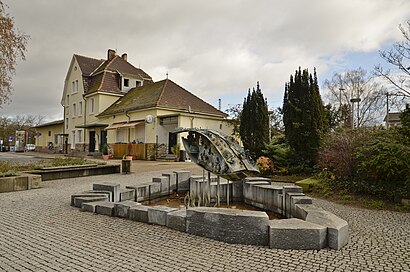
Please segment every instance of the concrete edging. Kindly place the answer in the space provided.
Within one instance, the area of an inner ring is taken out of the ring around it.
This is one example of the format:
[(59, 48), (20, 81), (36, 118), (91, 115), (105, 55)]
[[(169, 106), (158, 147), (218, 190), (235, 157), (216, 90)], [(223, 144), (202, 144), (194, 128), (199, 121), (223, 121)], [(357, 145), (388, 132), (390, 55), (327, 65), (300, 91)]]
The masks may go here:
[(41, 176), (40, 175), (28, 174), (21, 174), (23, 175), (8, 177), (1, 177), (0, 180), (0, 193), (7, 192), (20, 191), (40, 188), (40, 184), (42, 180)]

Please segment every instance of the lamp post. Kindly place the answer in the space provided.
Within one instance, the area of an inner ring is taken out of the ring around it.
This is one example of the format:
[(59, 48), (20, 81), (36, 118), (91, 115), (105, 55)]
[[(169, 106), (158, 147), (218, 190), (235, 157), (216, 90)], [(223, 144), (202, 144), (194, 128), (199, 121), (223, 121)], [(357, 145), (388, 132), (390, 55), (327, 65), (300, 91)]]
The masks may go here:
[(339, 90), (339, 106), (341, 109), (342, 105), (342, 91), (346, 90), (342, 87), (340, 87)]

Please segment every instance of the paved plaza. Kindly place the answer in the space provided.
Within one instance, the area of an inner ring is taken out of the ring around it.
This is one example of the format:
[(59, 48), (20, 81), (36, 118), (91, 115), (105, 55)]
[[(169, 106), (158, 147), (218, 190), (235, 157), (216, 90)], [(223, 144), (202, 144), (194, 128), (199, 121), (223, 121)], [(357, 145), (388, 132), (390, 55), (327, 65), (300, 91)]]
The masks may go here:
[(84, 212), (70, 206), (70, 194), (90, 190), (94, 182), (117, 182), (122, 186), (139, 184), (150, 181), (153, 176), (157, 176), (164, 172), (176, 170), (190, 170), (197, 174), (201, 173), (200, 169), (191, 163), (133, 162), (133, 173), (129, 175), (114, 174), (110, 175), (49, 181), (43, 182), (41, 189), (0, 194), (0, 271), (410, 271), (410, 214), (385, 211), (376, 211), (344, 206), (317, 199), (314, 203), (348, 221), (350, 230), (349, 244), (339, 251), (327, 249), (318, 251), (307, 250), (280, 250), (254, 246), (228, 244), (175, 231), (165, 227)]

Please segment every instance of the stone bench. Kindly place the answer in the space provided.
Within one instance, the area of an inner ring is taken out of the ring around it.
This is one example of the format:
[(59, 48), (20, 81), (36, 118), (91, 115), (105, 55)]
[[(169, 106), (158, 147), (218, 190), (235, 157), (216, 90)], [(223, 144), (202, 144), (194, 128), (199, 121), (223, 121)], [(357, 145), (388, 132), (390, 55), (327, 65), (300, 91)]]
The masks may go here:
[(199, 207), (197, 208), (191, 208), (186, 211), (186, 232), (196, 235), (205, 237), (224, 242), (235, 244), (259, 245), (264, 246), (268, 245), (268, 232), (269, 220), (268, 215), (264, 212), (257, 211), (241, 210), (222, 208), (213, 208)]
[(116, 205), (112, 202), (99, 202), (95, 207), (95, 213), (102, 215), (114, 216), (114, 205)]
[(135, 207), (141, 205), (141, 203), (136, 202), (127, 200), (129, 201), (126, 201), (114, 203), (114, 215), (118, 217), (125, 218), (129, 218), (129, 209), (133, 207)]
[(326, 247), (327, 243), (326, 244), (327, 229), (326, 227), (309, 222), (294, 218), (291, 219), (271, 220), (269, 224), (269, 247), (279, 249), (305, 249), (318, 250)]
[(131, 189), (119, 189), (119, 201), (121, 202), (130, 200), (134, 201), (135, 199), (135, 190)]
[(167, 214), (170, 212), (178, 210), (178, 209), (165, 206), (152, 206), (148, 207), (148, 223), (153, 224), (161, 225), (166, 226), (167, 224)]
[(128, 212), (129, 214), (129, 219), (139, 222), (148, 223), (148, 206), (142, 205), (141, 205), (134, 207), (130, 207)]
[(186, 215), (187, 217), (186, 209), (180, 209), (178, 210), (169, 212), (167, 215), (167, 227), (169, 228), (183, 232), (187, 231), (186, 230)]
[(81, 208), (83, 203), (101, 201), (109, 201), (109, 199), (107, 195), (105, 194), (80, 194), (78, 195), (72, 195), (71, 198), (71, 206), (78, 207), (76, 208)]
[(136, 186), (126, 186), (127, 189), (131, 189), (135, 191), (134, 196), (135, 194), (135, 201), (138, 202), (150, 201), (156, 198), (162, 197), (161, 196), (161, 184), (158, 182), (151, 182), (153, 183), (144, 184)]
[(327, 232), (328, 246), (333, 249), (339, 249), (348, 243), (348, 223), (344, 220), (338, 217), (332, 213), (324, 210), (311, 204), (295, 204), (295, 217), (299, 218), (306, 221), (327, 227)]
[(160, 185), (160, 195), (162, 196), (166, 196), (170, 194), (170, 181), (168, 176), (163, 176), (159, 177), (154, 177), (152, 180), (153, 183), (159, 183)]
[(112, 192), (112, 197), (110, 201), (114, 202), (119, 201), (120, 201), (120, 186), (119, 184), (111, 183), (105, 183), (97, 184), (99, 183), (94, 183), (93, 186), (93, 190), (100, 191), (108, 191)]

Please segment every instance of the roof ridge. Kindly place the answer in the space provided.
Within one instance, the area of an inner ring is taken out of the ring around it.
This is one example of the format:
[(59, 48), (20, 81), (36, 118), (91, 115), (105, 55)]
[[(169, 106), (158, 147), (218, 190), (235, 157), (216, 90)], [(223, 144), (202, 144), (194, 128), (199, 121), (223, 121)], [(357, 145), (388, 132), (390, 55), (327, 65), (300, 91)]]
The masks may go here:
[(105, 68), (104, 70), (107, 69), (111, 68), (108, 66), (112, 65), (112, 64), (117, 57), (122, 59), (119, 55), (115, 55), (112, 59), (108, 61), (108, 63)]
[[(96, 74), (93, 74), (97, 71), (98, 71), (99, 68), (103, 65), (105, 65), (103, 64), (107, 61), (103, 61), (100, 63), (101, 64), (97, 66), (90, 74), (90, 76), (94, 76)], [(102, 69), (104, 70), (100, 72), (102, 72), (106, 69)]]
[(181, 88), (196, 98), (200, 100), (206, 104), (212, 107), (216, 110), (224, 114), (225, 114), (225, 113), (218, 109), (214, 106), (209, 103), (203, 99), (202, 99), (193, 93), (189, 91), (183, 87), (176, 83), (171, 80), (174, 84)]
[[(167, 84), (168, 80), (168, 78), (164, 80), (161, 81), (165, 81), (165, 82), (161, 91), (161, 93), (158, 99), (159, 100), (157, 100), (155, 105), (158, 106), (159, 106), (159, 103), (162, 98), (163, 94), (164, 94), (165, 88)], [(161, 82), (160, 80), (159, 82)]]
[(78, 54), (74, 54), (74, 56), (79, 57), (80, 57), (96, 60), (101, 61), (102, 60), (103, 62), (103, 59), (99, 59), (86, 56)]

